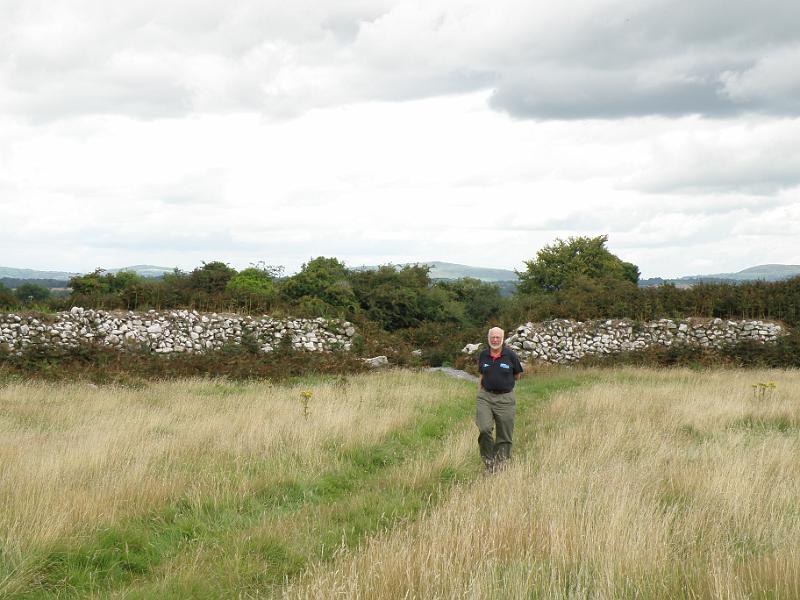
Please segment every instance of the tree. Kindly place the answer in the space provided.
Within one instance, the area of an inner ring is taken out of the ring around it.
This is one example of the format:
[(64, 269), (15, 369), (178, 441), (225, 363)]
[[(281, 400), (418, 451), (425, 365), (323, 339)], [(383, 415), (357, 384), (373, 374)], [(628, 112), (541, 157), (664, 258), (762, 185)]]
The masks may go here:
[(250, 310), (266, 310), (274, 303), (277, 293), (274, 282), (268, 271), (254, 266), (243, 270), (232, 277), (227, 283), (226, 290), (238, 307)]
[(603, 235), (595, 237), (571, 237), (566, 241), (559, 239), (539, 251), (535, 260), (525, 261), (526, 268), (525, 272), (517, 272), (520, 282), (518, 288), (521, 293), (526, 294), (557, 291), (580, 276), (592, 279), (612, 278), (637, 284), (639, 276), (639, 270), (637, 266), (622, 260), (608, 250), (605, 246), (608, 236)]
[(382, 265), (378, 269), (358, 271), (351, 274), (353, 289), (361, 309), (370, 320), (380, 323), (383, 328), (389, 331), (419, 326), (421, 322), (463, 321), (463, 308), (456, 305), (449, 294), (441, 288), (432, 286), (429, 274), (429, 267), (425, 265), (411, 265), (398, 269), (392, 265)]
[(290, 277), (284, 282), (281, 290), (283, 295), (290, 301), (299, 304), (303, 299), (306, 306), (315, 306), (309, 303), (308, 298), (317, 298), (329, 306), (335, 308), (340, 312), (354, 310), (357, 303), (348, 278), (349, 273), (345, 265), (335, 258), (317, 257), (302, 265), (298, 273)]
[(32, 283), (25, 283), (16, 288), (15, 295), (21, 304), (29, 304), (45, 302), (50, 298), (50, 290), (43, 286)]
[(457, 280), (439, 282), (435, 285), (447, 291), (456, 302), (463, 306), (464, 316), (468, 323), (475, 325), (486, 325), (490, 319), (497, 317), (503, 305), (499, 287), (495, 284), (486, 283), (474, 278), (465, 277)]
[(104, 269), (100, 268), (96, 268), (93, 272), (82, 275), (78, 275), (69, 279), (69, 287), (72, 288), (73, 295), (89, 297), (96, 297), (110, 291), (108, 281), (103, 278)]
[(0, 307), (5, 308), (11, 308), (17, 305), (17, 300), (13, 293), (0, 282)]
[(104, 278), (108, 283), (109, 291), (116, 293), (121, 292), (127, 288), (131, 288), (143, 282), (144, 278), (134, 271), (120, 271), (115, 274), (113, 273), (106, 273)]
[(190, 280), (193, 288), (210, 296), (221, 295), (224, 291), (229, 281), (237, 272), (226, 264), (220, 261), (214, 261), (207, 263), (203, 262), (203, 266), (193, 270), (190, 275)]

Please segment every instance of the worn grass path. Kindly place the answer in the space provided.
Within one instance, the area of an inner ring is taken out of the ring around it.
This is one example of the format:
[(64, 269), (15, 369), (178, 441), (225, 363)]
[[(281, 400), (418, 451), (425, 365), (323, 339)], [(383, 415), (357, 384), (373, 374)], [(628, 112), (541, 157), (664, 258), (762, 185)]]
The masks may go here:
[[(104, 526), (91, 538), (78, 545), (51, 548), (26, 563), (27, 589), (5, 592), (7, 598), (176, 598), (271, 597), (279, 594), (284, 584), (314, 563), (332, 560), (340, 550), (358, 546), (367, 536), (403, 525), (447, 497), (455, 486), (469, 485), (482, 476), (473, 422), (475, 383), (459, 383), (464, 392), (444, 401), (427, 414), (420, 414), (411, 425), (392, 432), (376, 443), (346, 449), (328, 448), (338, 466), (316, 477), (298, 477), (262, 488), (242, 498), (183, 498), (148, 514)], [(517, 387), (518, 407), (515, 453), (525, 453), (535, 435), (536, 410), (556, 393), (591, 380), (588, 374), (560, 373), (523, 379)], [(445, 377), (440, 374), (423, 374), (419, 377)]]

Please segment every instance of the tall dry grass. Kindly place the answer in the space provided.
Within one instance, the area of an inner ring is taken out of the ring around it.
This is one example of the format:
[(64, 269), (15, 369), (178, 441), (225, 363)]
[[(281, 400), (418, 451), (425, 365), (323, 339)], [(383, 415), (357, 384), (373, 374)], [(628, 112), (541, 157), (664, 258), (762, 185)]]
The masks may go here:
[[(599, 384), (560, 395), (540, 414), (535, 443), (509, 470), (458, 490), (448, 501), (406, 529), (375, 537), (356, 552), (344, 552), (334, 564), (317, 566), (286, 590), (286, 598), (504, 598), (800, 598), (800, 375), (796, 372), (709, 372), (628, 370), (602, 375)], [(774, 381), (777, 387), (760, 398), (750, 386), (761, 381)]]
[[(445, 380), (434, 386), (414, 374), (393, 372), (311, 385), (275, 386), (264, 383), (237, 384), (224, 381), (192, 380), (154, 383), (143, 389), (36, 383), (12, 384), (0, 388), (0, 547), (6, 563), (20, 562), (32, 551), (79, 535), (100, 523), (109, 523), (154, 509), (175, 498), (244, 497), (254, 489), (296, 476), (312, 477), (336, 466), (336, 454), (329, 449), (367, 444), (411, 421), (420, 410), (440, 400)], [(310, 415), (305, 419), (300, 399), (302, 391), (311, 390)]]

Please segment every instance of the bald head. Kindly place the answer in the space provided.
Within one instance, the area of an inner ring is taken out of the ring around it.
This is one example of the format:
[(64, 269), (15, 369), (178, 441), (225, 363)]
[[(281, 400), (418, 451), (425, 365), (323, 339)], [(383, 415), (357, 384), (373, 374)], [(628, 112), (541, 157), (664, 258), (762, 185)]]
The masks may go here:
[(488, 333), (488, 340), (490, 348), (496, 350), (502, 347), (504, 338), (504, 332), (501, 328), (497, 327), (492, 327)]

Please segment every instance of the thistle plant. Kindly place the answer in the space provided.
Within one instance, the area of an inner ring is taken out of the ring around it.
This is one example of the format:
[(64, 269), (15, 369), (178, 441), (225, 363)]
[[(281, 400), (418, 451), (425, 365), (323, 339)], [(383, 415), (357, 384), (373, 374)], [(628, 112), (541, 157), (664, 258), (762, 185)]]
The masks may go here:
[(310, 401), (314, 393), (308, 390), (305, 390), (300, 393), (300, 402), (303, 408), (303, 414), (305, 419), (308, 419), (310, 415)]
[(771, 397), (777, 387), (775, 383), (770, 381), (771, 382), (759, 382), (750, 386), (753, 388), (754, 399), (757, 400), (762, 401)]

